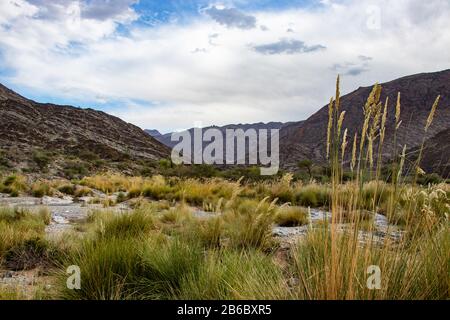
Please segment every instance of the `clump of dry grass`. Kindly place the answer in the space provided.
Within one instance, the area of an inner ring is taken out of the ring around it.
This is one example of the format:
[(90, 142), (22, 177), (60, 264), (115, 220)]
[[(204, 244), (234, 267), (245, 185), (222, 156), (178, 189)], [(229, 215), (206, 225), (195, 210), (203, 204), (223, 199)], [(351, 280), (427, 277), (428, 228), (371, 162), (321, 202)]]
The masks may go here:
[(0, 263), (6, 263), (14, 268), (23, 269), (27, 266), (33, 266), (40, 262), (35, 260), (40, 258), (39, 254), (43, 254), (46, 249), (47, 245), (44, 240), (45, 228), (50, 222), (50, 215), (47, 209), (43, 208), (34, 213), (23, 209), (15, 208), (0, 208)]
[(5, 193), (9, 194), (14, 197), (16, 197), (20, 195), (20, 193), (25, 192), (29, 190), (27, 178), (25, 176), (21, 175), (14, 174), (6, 177), (3, 180), (0, 184), (0, 193)]
[(267, 199), (264, 199), (259, 202), (257, 206), (248, 211), (234, 210), (230, 211), (223, 217), (226, 224), (226, 231), (231, 247), (240, 248), (249, 248), (266, 249), (271, 246), (271, 238), (272, 226), (276, 210), (275, 201), (269, 204), (267, 203)]
[(41, 180), (43, 181), (38, 181), (32, 184), (31, 189), (31, 193), (34, 197), (41, 198), (45, 196), (51, 196), (53, 195), (55, 191), (51, 186), (49, 182), (47, 181)]
[(302, 207), (283, 206), (278, 209), (274, 220), (277, 225), (284, 227), (295, 227), (305, 225), (309, 223), (308, 218), (308, 213), (307, 209)]

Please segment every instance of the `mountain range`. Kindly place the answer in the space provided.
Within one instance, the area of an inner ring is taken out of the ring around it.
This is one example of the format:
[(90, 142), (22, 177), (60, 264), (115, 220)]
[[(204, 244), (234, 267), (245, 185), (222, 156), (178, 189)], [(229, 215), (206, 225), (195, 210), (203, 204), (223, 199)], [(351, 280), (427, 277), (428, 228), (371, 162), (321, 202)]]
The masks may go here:
[[(244, 124), (231, 124), (223, 126), (211, 126), (202, 128), (203, 132), (209, 129), (219, 129), (224, 137), (227, 129), (232, 129), (234, 130), (241, 129), (245, 131), (249, 129), (254, 129), (257, 131), (261, 129), (265, 129), (269, 130), (274, 129), (279, 129), (279, 130), (288, 125), (292, 122), (287, 123), (277, 122), (271, 122), (267, 123), (259, 122), (260, 123)], [(157, 130), (147, 129), (144, 131), (157, 140), (169, 147), (172, 148), (179, 142), (173, 141), (171, 139), (173, 132), (162, 134)], [(193, 136), (194, 128), (191, 128), (185, 131), (189, 131), (190, 135)], [(203, 143), (206, 145), (209, 143)]]
[[(381, 102), (389, 97), (388, 113), (385, 142), (383, 146), (383, 159), (392, 159), (394, 147), (393, 139), (395, 106), (398, 92), (401, 92), (401, 115), (402, 123), (397, 132), (397, 150), (401, 150), (405, 144), (412, 158), (419, 148), (425, 136), (425, 151), (421, 165), (426, 172), (436, 172), (444, 176), (450, 176), (450, 69), (439, 72), (425, 73), (405, 77), (381, 84), (382, 89)], [(317, 164), (326, 164), (326, 147), (328, 116), (328, 104), (304, 121), (284, 123), (276, 122), (265, 124), (231, 125), (222, 127), (218, 127), (222, 132), (228, 128), (234, 129), (239, 128), (245, 130), (249, 128), (267, 128), (280, 129), (280, 158), (282, 167), (289, 170), (296, 170), (298, 161), (308, 159)], [(363, 121), (363, 107), (372, 89), (371, 87), (361, 87), (350, 93), (341, 97), (341, 110), (346, 112), (343, 128), (347, 128), (349, 137), (353, 137), (355, 132), (360, 132)], [(442, 95), (431, 127), (425, 135), (424, 127), (431, 108), (438, 95)], [(170, 141), (171, 133), (162, 135), (158, 132), (146, 131), (167, 146), (173, 147), (175, 143)]]
[[(136, 126), (101, 111), (51, 104), (37, 103), (18, 94), (0, 84), (0, 151), (13, 166), (21, 168), (32, 158), (35, 150), (42, 150), (82, 160), (84, 155), (89, 154), (104, 160), (115, 162), (128, 161), (156, 161), (170, 156), (170, 149), (176, 143), (171, 141), (171, 133), (162, 134), (155, 130), (142, 130)], [(387, 126), (385, 142), (383, 150), (384, 158), (389, 159), (395, 147), (393, 143), (395, 103), (398, 92), (401, 92), (401, 115), (402, 123), (398, 131), (397, 150), (407, 146), (409, 154), (416, 154), (425, 136), (425, 150), (421, 166), (428, 173), (435, 172), (445, 176), (450, 175), (450, 69), (438, 72), (417, 74), (381, 84), (382, 88), (381, 100), (389, 99)], [(308, 159), (317, 164), (325, 164), (326, 135), (328, 119), (328, 104), (304, 121), (284, 123), (279, 122), (229, 125), (221, 127), (213, 126), (223, 132), (227, 129), (280, 129), (280, 158), (283, 169), (294, 170), (300, 160)], [(363, 120), (363, 107), (372, 87), (361, 87), (341, 98), (341, 109), (346, 111), (343, 127), (348, 129), (349, 138), (360, 131)], [(433, 123), (426, 134), (423, 129), (432, 105), (438, 95), (442, 95)]]

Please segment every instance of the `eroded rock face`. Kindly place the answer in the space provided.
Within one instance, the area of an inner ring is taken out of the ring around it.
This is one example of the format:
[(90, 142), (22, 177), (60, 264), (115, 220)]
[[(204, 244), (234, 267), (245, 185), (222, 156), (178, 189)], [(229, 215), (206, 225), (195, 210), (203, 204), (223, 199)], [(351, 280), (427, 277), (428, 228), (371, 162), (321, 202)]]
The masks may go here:
[(170, 156), (168, 148), (147, 134), (141, 129), (118, 118), (99, 111), (51, 104), (41, 104), (27, 99), (17, 94), (0, 84), (0, 148), (8, 151), (9, 159), (14, 162), (24, 161), (34, 149), (39, 148), (48, 151), (76, 156), (87, 151), (95, 154), (102, 159), (119, 161), (125, 159), (133, 159), (156, 160)]
[[(427, 139), (434, 137), (440, 142), (439, 150), (450, 150), (450, 140), (445, 138), (448, 134), (437, 135), (450, 129), (450, 69), (440, 72), (419, 74), (406, 77), (382, 84), (382, 92), (381, 99), (382, 103), (388, 97), (390, 102), (388, 112), (385, 143), (383, 149), (385, 161), (391, 157), (394, 146), (393, 141), (395, 106), (398, 92), (401, 92), (401, 115), (402, 123), (398, 132), (397, 143), (400, 150), (406, 144), (408, 149), (417, 147), (421, 144), (424, 133), (424, 127), (431, 108), (437, 96), (441, 94), (441, 100), (432, 124), (426, 135)], [(310, 159), (317, 163), (326, 163), (326, 141), (328, 118), (328, 104), (315, 114), (305, 121), (291, 124), (281, 129), (280, 136), (280, 143), (281, 163), (286, 168), (295, 168), (299, 160)], [(373, 87), (363, 87), (342, 97), (340, 110), (346, 111), (343, 128), (348, 128), (349, 137), (353, 137), (356, 132), (360, 133), (363, 120), (363, 107)], [(433, 156), (426, 157), (423, 162), (423, 167), (428, 168), (428, 173), (435, 172), (448, 176), (449, 157), (441, 157), (438, 153)]]

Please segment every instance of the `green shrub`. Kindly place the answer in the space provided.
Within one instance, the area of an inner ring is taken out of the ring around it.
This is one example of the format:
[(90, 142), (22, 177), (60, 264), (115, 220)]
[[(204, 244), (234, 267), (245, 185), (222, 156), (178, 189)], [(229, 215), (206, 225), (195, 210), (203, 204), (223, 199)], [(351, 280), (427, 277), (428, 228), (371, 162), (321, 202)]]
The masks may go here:
[(256, 250), (235, 251), (229, 250), (223, 250), (219, 251), (210, 251), (207, 255), (197, 272), (188, 273), (183, 279), (180, 288), (179, 293), (174, 295), (175, 299), (200, 300), (227, 300), (234, 299), (255, 300), (290, 299), (290, 293), (283, 276), (282, 269), (273, 262), (271, 257), (264, 254)]
[(75, 189), (76, 189), (74, 185), (70, 185), (68, 184), (69, 185), (64, 185), (59, 187), (58, 190), (59, 191), (65, 194), (70, 195), (74, 195), (75, 193)]
[(10, 270), (28, 270), (36, 268), (38, 266), (48, 265), (51, 264), (51, 256), (49, 250), (48, 243), (41, 238), (37, 237), (35, 238), (28, 239), (21, 243), (11, 248), (5, 253), (4, 260), (4, 265)]
[(152, 212), (149, 212), (145, 210), (136, 210), (132, 213), (115, 213), (111, 212), (100, 215), (100, 218), (95, 221), (98, 225), (97, 232), (100, 237), (105, 238), (109, 238), (116, 237), (120, 238), (133, 237), (138, 237), (144, 235), (154, 228), (155, 224), (155, 220)]
[(10, 168), (11, 166), (11, 165), (6, 155), (6, 152), (2, 150), (0, 150), (0, 170), (6, 168)]
[(304, 225), (308, 224), (308, 214), (307, 209), (300, 207), (283, 207), (278, 210), (275, 219), (275, 223), (280, 226), (285, 227), (295, 227)]
[[(58, 277), (59, 291), (59, 298), (66, 299), (99, 300), (119, 300), (132, 298), (135, 291), (132, 285), (133, 281), (140, 281), (136, 277), (140, 272), (142, 264), (140, 254), (142, 243), (136, 239), (111, 237), (103, 240), (84, 240), (78, 249), (69, 253), (64, 257), (61, 270)], [(82, 271), (82, 284), (80, 290), (72, 290), (68, 289), (66, 283), (67, 279), (66, 268), (72, 265), (78, 265)]]
[(257, 206), (250, 214), (234, 213), (230, 214), (225, 217), (226, 225), (226, 233), (229, 238), (230, 244), (232, 247), (239, 248), (245, 248), (268, 249), (271, 244), (271, 239), (272, 225), (274, 217), (273, 209), (261, 210)]
[(34, 197), (41, 198), (45, 196), (51, 196), (53, 195), (53, 191), (49, 184), (46, 182), (37, 182), (32, 186), (31, 191), (31, 193)]
[(51, 161), (51, 157), (49, 153), (39, 150), (37, 150), (33, 152), (33, 160), (36, 164), (41, 170), (46, 169)]
[(72, 179), (76, 178), (79, 179), (83, 177), (88, 174), (89, 170), (85, 163), (84, 162), (76, 161), (68, 161), (64, 166), (63, 170), (64, 174), (68, 179)]
[[(0, 263), (6, 253), (16, 248), (23, 248), (23, 244), (29, 240), (35, 239), (43, 239), (46, 225), (49, 224), (50, 220), (48, 210), (42, 209), (37, 214), (20, 208), (0, 208)], [(12, 252), (21, 252), (19, 250)]]
[(421, 176), (417, 179), (417, 182), (422, 185), (437, 184), (441, 183), (443, 179), (437, 174), (433, 173), (434, 174), (428, 174)]
[(119, 193), (117, 196), (116, 202), (119, 203), (121, 203), (127, 200), (127, 196), (124, 194), (126, 193), (120, 192)]
[(295, 191), (295, 202), (301, 206), (310, 207), (317, 207), (326, 206), (329, 202), (330, 197), (330, 193), (329, 189), (325, 186), (314, 184), (302, 186)]

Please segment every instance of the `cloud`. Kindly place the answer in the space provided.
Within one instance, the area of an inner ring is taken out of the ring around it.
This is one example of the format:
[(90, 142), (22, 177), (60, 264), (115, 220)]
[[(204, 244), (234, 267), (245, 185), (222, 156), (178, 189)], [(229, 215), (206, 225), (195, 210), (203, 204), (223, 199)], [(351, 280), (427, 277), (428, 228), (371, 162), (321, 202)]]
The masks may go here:
[[(201, 121), (204, 125), (246, 122), (292, 121), (305, 119), (326, 103), (334, 94), (334, 84), (337, 73), (342, 74), (342, 94), (348, 93), (359, 87), (387, 81), (410, 74), (447, 69), (449, 65), (447, 53), (450, 40), (450, 1), (431, 0), (426, 3), (427, 15), (416, 12), (426, 5), (420, 0), (381, 0), (377, 3), (381, 9), (381, 29), (373, 30), (367, 26), (366, 7), (373, 4), (373, 0), (349, 0), (329, 1), (319, 9), (255, 10), (249, 13), (255, 18), (257, 27), (243, 31), (237, 27), (226, 28), (203, 15), (188, 18), (181, 23), (164, 22), (151, 27), (142, 23), (128, 24), (126, 35), (117, 31), (118, 21), (132, 22), (140, 13), (137, 8), (123, 8), (122, 13), (102, 19), (88, 18), (82, 15), (78, 20), (65, 11), (60, 11), (52, 18), (43, 18), (43, 8), (22, 0), (0, 1), (0, 81), (25, 95), (52, 97), (53, 102), (63, 101), (73, 105), (88, 106), (115, 114), (143, 128), (154, 128), (166, 132), (174, 129), (192, 127), (195, 121)], [(249, 45), (268, 46), (281, 42), (287, 35), (291, 36), (278, 46), (267, 47), (264, 55), (249, 49)], [(317, 43), (327, 47), (318, 54), (287, 54), (311, 50)], [(286, 34), (287, 27), (292, 28), (301, 38), (292, 40), (292, 34)], [(208, 50), (207, 54), (191, 54), (196, 48)], [(271, 30), (261, 31), (259, 23), (269, 26)]]
[(194, 54), (199, 53), (206, 53), (208, 52), (206, 48), (196, 48), (196, 49), (191, 52), (192, 53)]
[(256, 28), (256, 24), (257, 20), (254, 16), (244, 14), (244, 13), (234, 8), (227, 8), (219, 9), (214, 6), (204, 11), (208, 15), (218, 23), (227, 27), (228, 28), (234, 28), (245, 29), (247, 30)]
[(82, 16), (88, 19), (92, 19), (103, 20), (120, 16), (125, 15), (133, 14), (134, 10), (129, 7), (139, 1), (135, 0), (116, 0), (112, 1), (108, 0), (92, 0), (87, 3), (85, 3), (82, 9)]
[(212, 46), (217, 46), (218, 44), (213, 41), (217, 39), (218, 39), (220, 35), (221, 34), (215, 33), (211, 34), (209, 34), (208, 37), (208, 43)]
[(363, 55), (359, 55), (356, 62), (348, 62), (341, 64), (335, 64), (331, 69), (336, 72), (345, 75), (354, 76), (358, 76), (362, 74), (363, 73), (368, 72), (370, 71), (369, 64), (373, 59), (372, 57), (367, 56)]
[(130, 6), (136, 3), (139, 0), (117, 0), (113, 1), (107, 0), (55, 0), (50, 1), (46, 0), (26, 0), (29, 4), (36, 6), (38, 10), (36, 17), (43, 19), (52, 19), (54, 20), (66, 17), (68, 13), (73, 15), (78, 14), (80, 19), (106, 20), (113, 18), (117, 20), (126, 20), (132, 17), (136, 17), (134, 10)]
[(292, 39), (282, 39), (276, 42), (262, 45), (253, 46), (253, 48), (256, 52), (267, 55), (284, 54), (288, 54), (307, 53), (326, 49), (326, 47), (322, 45), (316, 45), (310, 46), (306, 45), (303, 41)]

